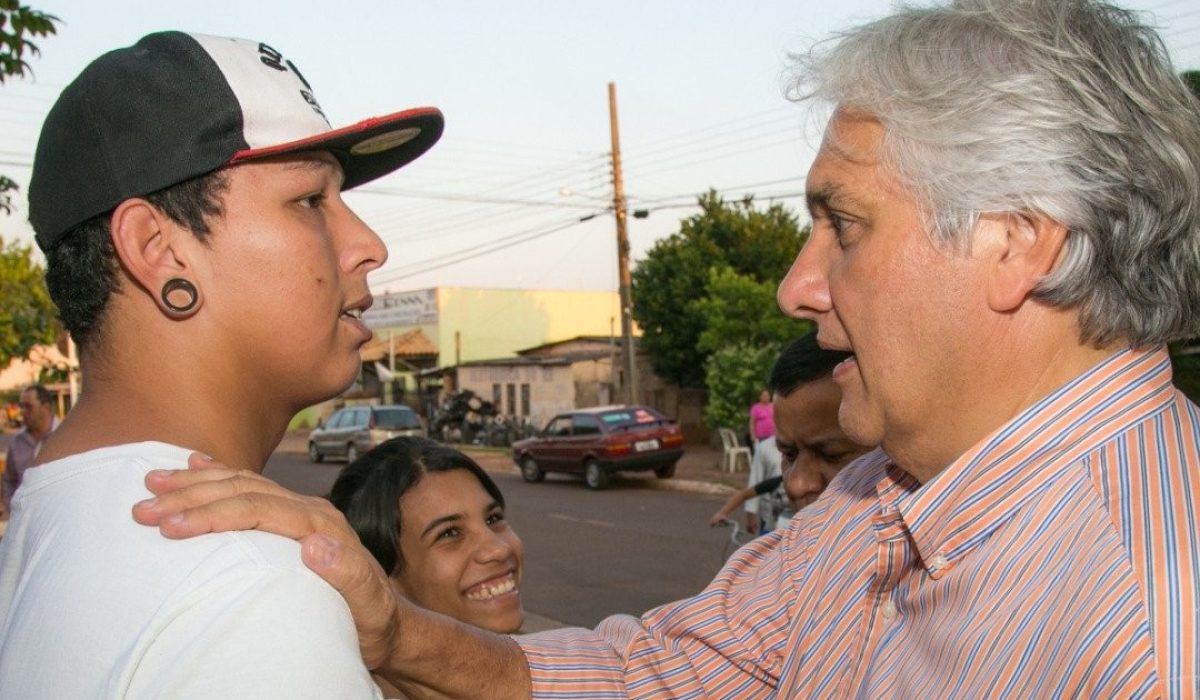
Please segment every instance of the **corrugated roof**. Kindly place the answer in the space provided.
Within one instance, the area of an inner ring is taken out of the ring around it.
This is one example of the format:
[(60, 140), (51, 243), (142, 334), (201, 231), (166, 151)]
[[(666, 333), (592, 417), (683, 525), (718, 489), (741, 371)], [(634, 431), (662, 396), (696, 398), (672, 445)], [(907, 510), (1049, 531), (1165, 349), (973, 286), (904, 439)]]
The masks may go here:
[[(395, 355), (399, 357), (413, 357), (434, 356), (438, 355), (438, 350), (431, 340), (419, 329), (414, 329), (393, 339)], [(380, 361), (388, 357), (389, 343), (387, 336), (380, 337), (377, 336), (360, 349), (360, 358), (365, 362)]]

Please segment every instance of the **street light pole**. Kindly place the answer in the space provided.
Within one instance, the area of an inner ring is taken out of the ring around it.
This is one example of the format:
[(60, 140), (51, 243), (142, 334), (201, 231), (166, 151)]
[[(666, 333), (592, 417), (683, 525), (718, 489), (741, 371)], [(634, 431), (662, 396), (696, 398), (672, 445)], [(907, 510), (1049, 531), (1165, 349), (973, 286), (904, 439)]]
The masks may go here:
[(638, 387), (636, 361), (632, 330), (632, 320), (631, 279), (629, 269), (629, 245), (626, 228), (627, 218), (626, 203), (623, 188), (615, 83), (611, 82), (608, 85), (608, 94), (612, 151), (613, 204), (616, 221), (619, 282), (619, 300), (621, 308), (621, 320), (627, 379), (627, 397), (630, 404), (637, 403)]

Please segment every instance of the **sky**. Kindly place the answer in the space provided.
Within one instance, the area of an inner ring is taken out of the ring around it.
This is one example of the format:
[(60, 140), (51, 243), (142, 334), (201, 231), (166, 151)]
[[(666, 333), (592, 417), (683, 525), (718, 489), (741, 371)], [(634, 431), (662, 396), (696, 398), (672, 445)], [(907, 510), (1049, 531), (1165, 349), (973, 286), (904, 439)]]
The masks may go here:
[[(374, 293), (448, 286), (546, 289), (616, 290), (618, 277), (611, 177), (608, 83), (615, 83), (625, 190), (630, 209), (646, 209), (648, 217), (628, 220), (633, 264), (658, 240), (678, 230), (680, 219), (696, 214), (696, 196), (712, 188), (731, 201), (752, 193), (761, 204), (779, 202), (804, 219), (801, 193), (826, 115), (786, 101), (787, 53), (803, 50), (834, 32), (890, 12), (888, 0), (571, 0), (563, 1), (403, 0), (209, 0), (204, 3), (120, 0), (22, 0), (63, 20), (56, 36), (40, 39), (41, 56), (30, 58), (33, 76), (0, 84), (0, 171), (26, 187), (40, 124), (60, 90), (93, 58), (153, 31), (172, 29), (255, 39), (272, 45), (301, 69), (334, 127), (411, 107), (435, 105), (446, 114), (446, 130), (440, 143), (411, 165), (347, 194), (347, 200), (389, 245), (389, 261), (369, 278)], [(1163, 36), (1177, 70), (1200, 69), (1200, 9), (1194, 0), (1126, 0), (1125, 7), (1144, 11)], [(14, 215), (0, 215), (0, 238), (33, 243), (22, 191)]]

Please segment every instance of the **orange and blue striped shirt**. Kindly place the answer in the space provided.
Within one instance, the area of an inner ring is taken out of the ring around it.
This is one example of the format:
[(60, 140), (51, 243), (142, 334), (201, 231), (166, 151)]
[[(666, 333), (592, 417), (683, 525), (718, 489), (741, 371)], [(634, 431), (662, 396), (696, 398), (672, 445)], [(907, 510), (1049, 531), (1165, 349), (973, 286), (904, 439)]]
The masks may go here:
[(568, 629), (517, 638), (528, 659), (535, 698), (1105, 698), (1200, 698), (1200, 410), (1172, 386), (1168, 355), (1161, 352), (1119, 352), (1034, 405), (985, 439), (923, 486), (877, 450), (843, 470), (821, 497), (782, 528), (742, 548), (701, 595), (651, 610), (642, 617), (614, 616), (592, 630)]

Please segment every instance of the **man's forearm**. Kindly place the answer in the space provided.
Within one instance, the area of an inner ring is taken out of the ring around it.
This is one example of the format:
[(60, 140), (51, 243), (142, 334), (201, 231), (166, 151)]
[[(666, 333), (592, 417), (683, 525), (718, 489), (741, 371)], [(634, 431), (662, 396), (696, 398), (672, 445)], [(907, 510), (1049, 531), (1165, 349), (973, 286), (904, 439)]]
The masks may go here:
[(398, 611), (401, 621), (398, 627), (402, 632), (388, 660), (376, 672), (392, 683), (408, 697), (414, 699), (483, 699), (487, 700), (526, 699), (531, 698), (531, 683), (526, 657), (511, 637), (491, 633), (403, 602)]

